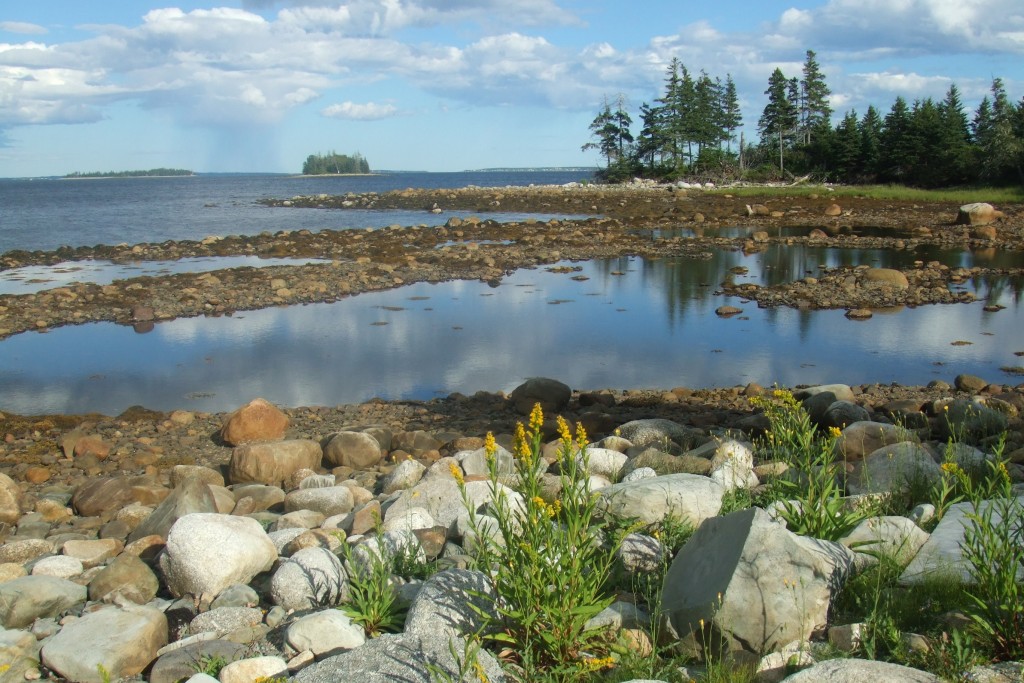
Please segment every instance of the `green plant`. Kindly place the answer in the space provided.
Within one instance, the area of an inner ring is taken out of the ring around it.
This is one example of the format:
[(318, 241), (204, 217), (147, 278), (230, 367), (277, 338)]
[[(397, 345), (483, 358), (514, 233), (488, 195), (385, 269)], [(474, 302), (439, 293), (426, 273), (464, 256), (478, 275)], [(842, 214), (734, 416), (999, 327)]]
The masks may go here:
[(341, 548), (346, 560), (346, 565), (349, 569), (349, 590), (346, 603), (340, 607), (354, 622), (362, 626), (368, 637), (375, 637), (385, 632), (399, 632), (404, 624), (405, 611), (398, 601), (398, 592), (392, 581), (395, 556), (383, 547), (365, 552), (360, 559), (355, 556), (355, 552), (351, 545), (343, 544)]
[(488, 683), (488, 679), (485, 671), (479, 660), (481, 642), (477, 636), (464, 639), (463, 652), (459, 653), (455, 646), (454, 639), (449, 639), (449, 651), (455, 662), (457, 670), (454, 676), (446, 669), (432, 662), (426, 662), (426, 668), (431, 680), (437, 683), (466, 683), (467, 679), (471, 682)]
[(229, 663), (227, 659), (222, 656), (215, 654), (203, 654), (194, 664), (195, 673), (203, 673), (215, 678), (217, 678), (221, 670)]
[(849, 507), (843, 499), (843, 491), (839, 482), (842, 465), (834, 459), (834, 444), (841, 432), (833, 427), (827, 436), (820, 438), (808, 414), (788, 390), (775, 389), (771, 399), (755, 397), (750, 400), (756, 406), (762, 408), (769, 420), (770, 427), (760, 446), (771, 458), (783, 460), (789, 466), (785, 474), (774, 481), (774, 491), (778, 497), (777, 510), (789, 529), (799, 534), (827, 540), (837, 540), (847, 534), (869, 515), (869, 510), (862, 507)]
[(612, 658), (597, 656), (608, 650), (604, 632), (587, 628), (587, 621), (612, 602), (603, 592), (616, 554), (614, 544), (603, 543), (606, 536), (597, 524), (597, 500), (589, 485), (585, 431), (577, 426), (575, 443), (566, 421), (558, 419), (561, 441), (557, 458), (561, 496), (549, 504), (542, 496), (542, 434), (543, 414), (538, 404), (531, 413), (528, 430), (520, 423), (515, 431), (515, 479), (522, 498), (517, 500), (500, 482), (493, 435), (487, 434), (486, 445), (493, 526), (486, 529), (466, 491), (461, 471), (454, 465), (451, 470), (460, 486), (469, 518), (469, 527), (476, 538), (477, 565), (489, 573), (497, 599), (491, 610), (480, 613), (488, 623), (489, 638), (504, 646), (529, 680), (575, 681), (611, 664)]
[(1024, 658), (1024, 587), (1018, 578), (1024, 567), (1024, 507), (1013, 491), (1011, 481), (1002, 458), (1004, 441), (1000, 441), (989, 464), (990, 476), (984, 482), (976, 483), (964, 476), (963, 481), (973, 511), (967, 514), (968, 521), (961, 546), (971, 580), (967, 593), (970, 599), (967, 605), (967, 614), (971, 618), (975, 634), (997, 660)]

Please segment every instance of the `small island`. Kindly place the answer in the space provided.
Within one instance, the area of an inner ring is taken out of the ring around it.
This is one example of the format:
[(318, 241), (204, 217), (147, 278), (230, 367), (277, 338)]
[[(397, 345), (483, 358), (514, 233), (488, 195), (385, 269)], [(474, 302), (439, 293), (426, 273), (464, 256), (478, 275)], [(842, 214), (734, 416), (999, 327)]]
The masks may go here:
[(64, 178), (69, 179), (106, 178), (151, 177), (192, 176), (196, 174), (193, 171), (184, 169), (161, 168), (147, 170), (94, 172), (75, 172), (65, 175)]
[(325, 154), (313, 154), (307, 157), (303, 165), (302, 175), (333, 175), (370, 174), (370, 168), (366, 159), (357, 152), (351, 156), (332, 152)]

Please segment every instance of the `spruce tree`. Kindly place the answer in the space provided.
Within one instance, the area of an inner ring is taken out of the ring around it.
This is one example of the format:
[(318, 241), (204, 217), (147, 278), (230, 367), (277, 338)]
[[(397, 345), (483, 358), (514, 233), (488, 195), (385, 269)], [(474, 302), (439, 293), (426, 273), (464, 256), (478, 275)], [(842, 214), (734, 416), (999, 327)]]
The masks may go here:
[(777, 67), (770, 76), (767, 89), (765, 93), (768, 97), (768, 101), (758, 122), (758, 130), (762, 145), (778, 153), (780, 170), (784, 170), (783, 154), (787, 139), (796, 129), (798, 121), (798, 112), (796, 107), (790, 99), (791, 83)]
[(721, 125), (725, 133), (725, 140), (727, 144), (727, 149), (730, 153), (732, 149), (731, 145), (735, 137), (735, 131), (742, 126), (742, 118), (736, 86), (730, 74), (727, 74), (726, 81), (722, 96), (722, 118)]
[(807, 49), (805, 62), (803, 66), (803, 77), (800, 83), (800, 127), (801, 141), (805, 144), (809, 144), (812, 140), (814, 133), (823, 130), (825, 124), (829, 124), (832, 110), (828, 100), (831, 92), (826, 83), (825, 78), (816, 59), (816, 52)]
[(859, 124), (860, 144), (860, 153), (859, 170), (862, 178), (866, 180), (874, 179), (878, 172), (881, 153), (881, 139), (883, 128), (882, 119), (877, 109), (871, 104)]

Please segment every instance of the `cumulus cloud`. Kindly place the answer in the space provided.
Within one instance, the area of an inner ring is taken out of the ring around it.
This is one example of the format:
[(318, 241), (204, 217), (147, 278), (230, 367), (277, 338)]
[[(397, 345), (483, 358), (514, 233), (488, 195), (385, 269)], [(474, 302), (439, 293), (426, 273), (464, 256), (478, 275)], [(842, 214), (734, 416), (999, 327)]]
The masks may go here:
[(254, 10), (271, 10), (282, 5), (281, 18), (310, 26), (328, 23), (337, 29), (346, 30), (352, 34), (385, 35), (407, 27), (427, 27), (468, 22), (494, 26), (535, 26), (555, 24), (581, 24), (577, 16), (550, 0), (354, 0), (342, 4), (335, 0), (242, 0), (243, 8)]
[(36, 35), (46, 34), (49, 31), (44, 27), (33, 23), (13, 21), (0, 21), (0, 31), (17, 34)]
[(354, 120), (377, 120), (391, 117), (398, 114), (398, 108), (391, 104), (379, 104), (372, 102), (360, 104), (348, 101), (342, 103), (331, 105), (322, 110), (322, 115), (331, 118)]

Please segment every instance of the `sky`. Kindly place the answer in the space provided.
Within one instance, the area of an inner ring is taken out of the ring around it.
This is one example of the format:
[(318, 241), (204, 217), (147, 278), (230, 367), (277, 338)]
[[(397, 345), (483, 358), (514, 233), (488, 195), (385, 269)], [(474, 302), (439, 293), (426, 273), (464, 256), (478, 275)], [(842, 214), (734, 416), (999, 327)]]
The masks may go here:
[(0, 5), (0, 177), (59, 175), (75, 172), (177, 167), (202, 172), (298, 172), (309, 153), (362, 153), (374, 169), (452, 171), (499, 167), (586, 166), (600, 163), (595, 151), (581, 151), (601, 102), (623, 96), (632, 112), (660, 96), (667, 65), (676, 57), (692, 72), (733, 78), (739, 91), (747, 140), (755, 136), (769, 74), (778, 67), (789, 77), (800, 76), (807, 49), (815, 51), (828, 85), (837, 122), (851, 108), (862, 114), (870, 103), (886, 113), (896, 97), (941, 99), (954, 82), (971, 111), (999, 76), (1015, 103), (1024, 96), (1024, 4), (1019, 0), (724, 0), (702, 3), (673, 0), (352, 0), (104, 0), (100, 3), (76, 0), (3, 1)]

